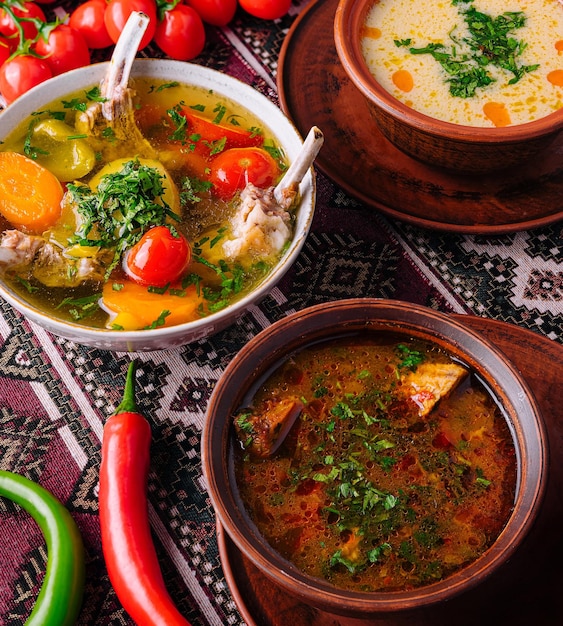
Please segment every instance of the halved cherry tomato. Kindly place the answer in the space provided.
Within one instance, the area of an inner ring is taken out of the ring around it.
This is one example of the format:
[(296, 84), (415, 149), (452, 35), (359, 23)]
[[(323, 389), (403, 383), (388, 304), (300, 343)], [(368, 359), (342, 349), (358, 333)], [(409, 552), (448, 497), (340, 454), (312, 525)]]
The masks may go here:
[(0, 68), (0, 90), (7, 103), (11, 103), (19, 96), (25, 93), (33, 87), (52, 77), (52, 71), (46, 61), (40, 58), (29, 55), (19, 55), (10, 60), (6, 61)]
[(287, 14), (291, 5), (291, 0), (239, 0), (239, 4), (245, 11), (254, 16), (262, 19), (271, 20), (278, 19)]
[(140, 284), (161, 287), (178, 280), (189, 265), (191, 258), (191, 248), (185, 237), (180, 234), (174, 235), (167, 226), (156, 226), (147, 231), (135, 246), (134, 246), (125, 254), (123, 266), (125, 271), (132, 280)]
[[(16, 17), (23, 18), (35, 18), (45, 22), (46, 20), (45, 14), (39, 5), (33, 2), (23, 2), (22, 8), (12, 6), (10, 7)], [(10, 37), (17, 35), (19, 32), (10, 14), (5, 10), (0, 7), (0, 34)], [(30, 40), (34, 39), (37, 34), (37, 28), (33, 22), (22, 21), (21, 24), (25, 38)]]
[(104, 16), (107, 4), (105, 0), (88, 0), (77, 7), (71, 14), (69, 20), (69, 25), (73, 28), (81, 32), (87, 44), (90, 49), (99, 49), (107, 47), (114, 43), (109, 35), (104, 20)]
[(178, 3), (173, 9), (165, 11), (162, 19), (157, 26), (154, 37), (154, 41), (163, 52), (173, 59), (183, 61), (191, 60), (199, 55), (203, 50), (206, 38), (204, 25), (200, 16), (192, 7)]
[(225, 139), (224, 151), (232, 148), (253, 147), (262, 147), (264, 139), (262, 134), (246, 129), (242, 127), (226, 123), (215, 123), (211, 120), (202, 116), (196, 114), (191, 110), (185, 107), (180, 112), (188, 121), (187, 135), (192, 138), (199, 137), (196, 143), (195, 151), (209, 156), (211, 149), (210, 144)]
[(147, 46), (153, 38), (156, 30), (157, 22), (157, 9), (155, 0), (109, 0), (104, 15), (104, 21), (109, 35), (113, 42), (117, 43), (120, 35), (131, 13), (134, 11), (145, 13), (150, 19), (148, 26), (142, 39), (139, 46), (139, 51)]
[(86, 66), (90, 64), (90, 51), (86, 42), (81, 32), (65, 24), (60, 24), (50, 31), (47, 40), (42, 37), (39, 38), (35, 45), (35, 50), (49, 65), (54, 75), (58, 75), (70, 70)]
[(237, 8), (237, 0), (187, 0), (187, 4), (195, 9), (203, 21), (212, 25), (219, 26), (226, 26), (233, 18)]
[(213, 184), (213, 192), (222, 199), (230, 199), (249, 182), (260, 188), (265, 188), (273, 185), (280, 173), (278, 165), (274, 158), (264, 149), (250, 147), (252, 148), (235, 148), (224, 151), (212, 160), (209, 179)]

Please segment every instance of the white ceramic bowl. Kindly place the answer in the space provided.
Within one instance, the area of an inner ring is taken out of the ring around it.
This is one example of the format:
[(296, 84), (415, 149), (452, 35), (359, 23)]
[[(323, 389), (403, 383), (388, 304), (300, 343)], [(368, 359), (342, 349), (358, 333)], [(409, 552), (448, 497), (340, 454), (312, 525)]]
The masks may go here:
[[(299, 204), (292, 241), (280, 260), (259, 286), (245, 297), (221, 311), (198, 320), (174, 326), (147, 330), (121, 331), (88, 328), (69, 322), (58, 320), (45, 314), (25, 301), (0, 279), (0, 296), (29, 319), (56, 335), (69, 339), (78, 343), (116, 351), (142, 351), (174, 348), (208, 336), (228, 326), (245, 313), (249, 306), (264, 298), (294, 262), (300, 251), (311, 226), (315, 205), (315, 180), (312, 168), (301, 183)], [(130, 75), (198, 86), (227, 97), (256, 115), (274, 134), (291, 162), (295, 159), (303, 144), (303, 140), (296, 128), (273, 102), (252, 87), (234, 78), (214, 70), (193, 64), (168, 60), (136, 59)], [(77, 69), (49, 80), (32, 89), (9, 106), (0, 116), (0, 142), (32, 113), (54, 101), (77, 91), (97, 85), (107, 71), (108, 63), (100, 63)]]

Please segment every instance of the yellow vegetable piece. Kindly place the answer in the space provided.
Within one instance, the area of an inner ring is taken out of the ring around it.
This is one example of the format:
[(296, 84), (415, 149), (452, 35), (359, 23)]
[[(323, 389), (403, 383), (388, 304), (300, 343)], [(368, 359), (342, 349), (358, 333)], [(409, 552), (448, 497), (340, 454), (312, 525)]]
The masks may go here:
[(44, 153), (38, 152), (36, 161), (48, 169), (62, 182), (67, 182), (79, 179), (89, 174), (96, 164), (96, 156), (94, 151), (84, 139), (76, 137), (76, 130), (61, 120), (50, 119), (39, 122), (33, 129), (31, 140), (32, 147), (41, 149)]
[(158, 170), (164, 179), (162, 183), (164, 188), (163, 198), (170, 207), (173, 212), (179, 215), (181, 212), (180, 199), (180, 195), (177, 187), (164, 166), (158, 160), (132, 157), (130, 158), (124, 158), (115, 160), (109, 163), (93, 176), (89, 183), (92, 190), (96, 190), (103, 176), (120, 172), (126, 163), (133, 160), (138, 160), (140, 164), (154, 169)]
[[(135, 330), (149, 327), (157, 321), (161, 318), (165, 327), (199, 319), (198, 307), (205, 303), (203, 297), (197, 293), (197, 289), (193, 285), (182, 291), (183, 295), (173, 295), (168, 292), (164, 294), (152, 293), (144, 286), (126, 280), (122, 282), (109, 281), (104, 285), (101, 303), (102, 308), (108, 312), (110, 316), (107, 328), (119, 328), (125, 330)], [(162, 314), (166, 311), (171, 312), (166, 317)]]
[(48, 170), (28, 157), (15, 152), (0, 152), (0, 213), (15, 227), (36, 234), (40, 234), (55, 224), (61, 214), (61, 202), (63, 198), (63, 189), (57, 177)]

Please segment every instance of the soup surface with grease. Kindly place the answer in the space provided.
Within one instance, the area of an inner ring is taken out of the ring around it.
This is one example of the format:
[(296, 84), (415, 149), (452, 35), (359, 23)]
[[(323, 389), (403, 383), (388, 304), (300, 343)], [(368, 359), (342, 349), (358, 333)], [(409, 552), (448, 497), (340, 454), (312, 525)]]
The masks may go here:
[(367, 15), (362, 34), (362, 50), (369, 69), (381, 85), (395, 97), (409, 106), (431, 117), (457, 124), (484, 127), (499, 127), (530, 122), (554, 112), (563, 106), (563, 5), (557, 0), (389, 0), (376, 0)]
[(327, 581), (340, 588), (361, 591), (409, 590), (441, 580), (474, 561), (493, 544), (509, 518), (515, 497), (516, 467), (514, 443), (503, 412), (474, 374), (435, 344), (383, 331), (347, 336), (310, 345), (290, 356), (252, 390), (233, 419), (236, 434), (235, 471), (239, 493), (254, 524), (273, 548), (307, 574)]
[(98, 88), (72, 94), (37, 111), (0, 145), (0, 269), (6, 282), (31, 304), (51, 316), (87, 326), (117, 330), (136, 330), (189, 322), (214, 313), (243, 297), (259, 285), (278, 261), (291, 240), (297, 203), (296, 193), (285, 198), (283, 207), (275, 202), (271, 193), (287, 167), (286, 156), (265, 122), (230, 99), (215, 92), (175, 82), (137, 78), (131, 81), (132, 106), (117, 102), (118, 115), (109, 123), (99, 112), (105, 104)]

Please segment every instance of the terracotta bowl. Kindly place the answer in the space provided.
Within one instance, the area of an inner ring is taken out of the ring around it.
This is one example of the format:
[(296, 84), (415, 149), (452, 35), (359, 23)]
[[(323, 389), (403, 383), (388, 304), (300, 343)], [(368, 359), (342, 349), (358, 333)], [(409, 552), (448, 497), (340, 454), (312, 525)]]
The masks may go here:
[[(217, 384), (209, 402), (202, 438), (202, 461), (209, 494), (219, 522), (243, 555), (274, 583), (303, 603), (329, 613), (359, 618), (410, 611), (448, 600), (478, 585), (509, 560), (522, 542), (534, 522), (545, 491), (547, 466), (547, 448), (544, 427), (532, 395), (517, 371), (502, 353), (480, 335), (458, 321), (431, 309), (402, 302), (376, 299), (354, 299), (318, 305), (288, 316), (263, 331), (247, 344), (231, 361)], [(312, 342), (366, 329), (384, 330), (433, 341), (472, 368), (504, 409), (517, 453), (517, 483), (513, 510), (507, 523), (494, 544), (476, 561), (441, 581), (410, 591), (368, 592), (351, 592), (338, 589), (327, 582), (305, 575), (268, 545), (250, 519), (239, 496), (233, 468), (233, 436), (232, 416), (241, 405), (244, 397), (263, 376), (293, 352)]]
[(381, 86), (369, 70), (362, 54), (360, 32), (368, 12), (374, 4), (374, 0), (340, 0), (336, 13), (334, 26), (335, 42), (338, 55), (346, 74), (366, 99), (375, 123), (386, 138), (403, 152), (425, 163), (466, 173), (483, 173), (511, 167), (523, 163), (546, 148), (563, 129), (563, 109), (529, 123), (495, 128), (485, 128), (460, 125), (438, 120), (416, 111), (397, 99)]
[[(266, 296), (297, 258), (312, 223), (316, 196), (314, 172), (312, 167), (302, 181), (300, 188), (300, 202), (297, 208), (293, 237), (278, 263), (255, 289), (240, 300), (218, 312), (198, 320), (174, 326), (147, 330), (121, 331), (89, 328), (52, 318), (27, 302), (0, 279), (0, 296), (31, 320), (55, 334), (78, 343), (116, 351), (134, 351), (168, 349), (183, 345), (218, 332), (234, 322), (252, 305)], [(288, 159), (291, 163), (301, 151), (303, 140), (296, 128), (273, 102), (252, 87), (223, 73), (199, 65), (169, 60), (135, 59), (130, 75), (198, 86), (226, 97), (250, 111), (268, 127), (277, 138), (286, 153)], [(4, 139), (32, 113), (72, 93), (98, 85), (107, 70), (108, 63), (99, 63), (75, 70), (56, 77), (32, 89), (11, 104), (1, 113), (0, 142)]]

